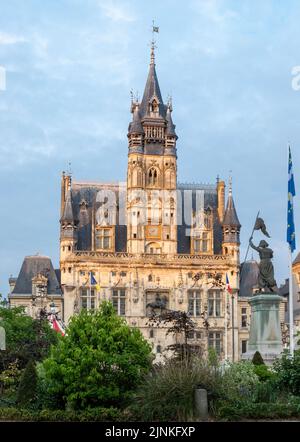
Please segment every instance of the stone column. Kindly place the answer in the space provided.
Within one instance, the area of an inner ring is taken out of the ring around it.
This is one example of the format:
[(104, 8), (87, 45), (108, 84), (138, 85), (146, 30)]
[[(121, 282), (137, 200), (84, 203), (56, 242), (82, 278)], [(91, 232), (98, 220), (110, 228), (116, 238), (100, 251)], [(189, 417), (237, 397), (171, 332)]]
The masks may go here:
[(276, 357), (280, 355), (283, 349), (281, 331), (279, 311), (280, 302), (284, 299), (275, 293), (265, 293), (260, 295), (254, 295), (249, 301), (251, 308), (250, 336), (248, 344), (248, 351), (243, 355), (243, 359), (252, 359), (255, 352), (259, 351), (266, 364), (272, 364)]

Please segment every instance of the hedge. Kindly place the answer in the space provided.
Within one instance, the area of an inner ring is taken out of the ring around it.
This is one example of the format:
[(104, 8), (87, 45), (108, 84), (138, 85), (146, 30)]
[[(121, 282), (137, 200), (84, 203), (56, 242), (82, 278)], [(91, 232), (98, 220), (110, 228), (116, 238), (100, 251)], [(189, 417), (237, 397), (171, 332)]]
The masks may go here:
[(0, 408), (0, 421), (44, 421), (67, 422), (67, 421), (74, 422), (110, 422), (123, 421), (127, 420), (126, 412), (113, 408), (100, 408), (88, 409), (79, 412), (68, 410), (69, 411), (61, 410), (46, 410), (34, 411), (23, 409), (14, 408)]
[(237, 404), (233, 405), (228, 403), (218, 404), (216, 414), (218, 419), (231, 420), (231, 421), (245, 419), (265, 419), (288, 418), (300, 418), (300, 404), (282, 403), (269, 403)]

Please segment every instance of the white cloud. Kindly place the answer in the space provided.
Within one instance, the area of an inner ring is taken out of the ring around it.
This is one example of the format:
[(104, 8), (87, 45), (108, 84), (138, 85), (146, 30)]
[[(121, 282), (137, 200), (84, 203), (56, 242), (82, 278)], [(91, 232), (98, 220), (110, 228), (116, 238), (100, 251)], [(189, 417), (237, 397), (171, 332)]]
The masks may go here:
[(217, 23), (221, 24), (227, 21), (235, 18), (238, 16), (237, 12), (230, 9), (226, 9), (226, 3), (222, 0), (202, 0), (200, 1), (198, 0), (193, 3), (193, 9), (207, 19)]
[(98, 4), (102, 10), (105, 16), (115, 22), (131, 22), (135, 21), (135, 16), (129, 11), (127, 6), (123, 5), (112, 0), (99, 0)]
[(14, 34), (10, 34), (2, 32), (0, 32), (0, 45), (15, 45), (13, 44), (23, 43), (27, 41), (23, 36), (19, 36)]

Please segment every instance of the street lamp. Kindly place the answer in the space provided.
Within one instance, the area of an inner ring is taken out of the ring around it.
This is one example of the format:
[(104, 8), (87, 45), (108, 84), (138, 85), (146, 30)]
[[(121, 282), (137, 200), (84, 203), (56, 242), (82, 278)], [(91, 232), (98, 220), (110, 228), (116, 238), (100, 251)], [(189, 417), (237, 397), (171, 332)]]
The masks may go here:
[(9, 306), (9, 302), (5, 297), (3, 301), (2, 300), (3, 306), (4, 308), (8, 308)]
[(54, 301), (52, 299), (52, 302), (50, 304), (50, 309), (51, 313), (55, 315), (56, 311), (56, 309)]

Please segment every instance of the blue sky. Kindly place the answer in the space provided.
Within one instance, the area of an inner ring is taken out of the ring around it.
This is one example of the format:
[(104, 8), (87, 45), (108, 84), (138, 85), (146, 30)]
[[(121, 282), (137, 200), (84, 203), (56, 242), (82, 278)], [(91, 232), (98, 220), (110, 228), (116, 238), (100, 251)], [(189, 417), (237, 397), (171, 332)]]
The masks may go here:
[[(296, 187), (300, 186), (300, 147), (299, 115), (300, 93), (292, 88), (292, 68), (300, 65), (299, 43), (300, 37), (300, 1), (242, 0), (131, 1), (111, 0), (1, 0), (0, 29), (0, 66), (6, 69), (6, 91), (0, 91), (0, 177), (1, 206), (0, 292), (7, 294), (9, 274), (17, 275), (24, 256), (38, 252), (50, 256), (57, 267), (59, 258), (59, 214), (61, 173), (71, 160), (74, 178), (79, 180), (116, 181), (125, 179), (127, 159), (127, 129), (130, 118), (130, 89), (142, 94), (148, 70), (152, 19), (160, 26), (156, 54), (157, 71), (163, 97), (173, 94), (173, 117), (178, 136), (178, 181), (214, 183), (217, 175), (227, 180), (232, 169), (234, 198), (242, 227), (242, 259), (256, 214), (259, 208), (272, 237), (270, 244), (275, 252), (275, 271), (278, 284), (288, 275), (286, 233), (287, 173), (287, 141), (291, 141)], [(295, 197), (296, 230), (300, 219), (300, 198)]]

